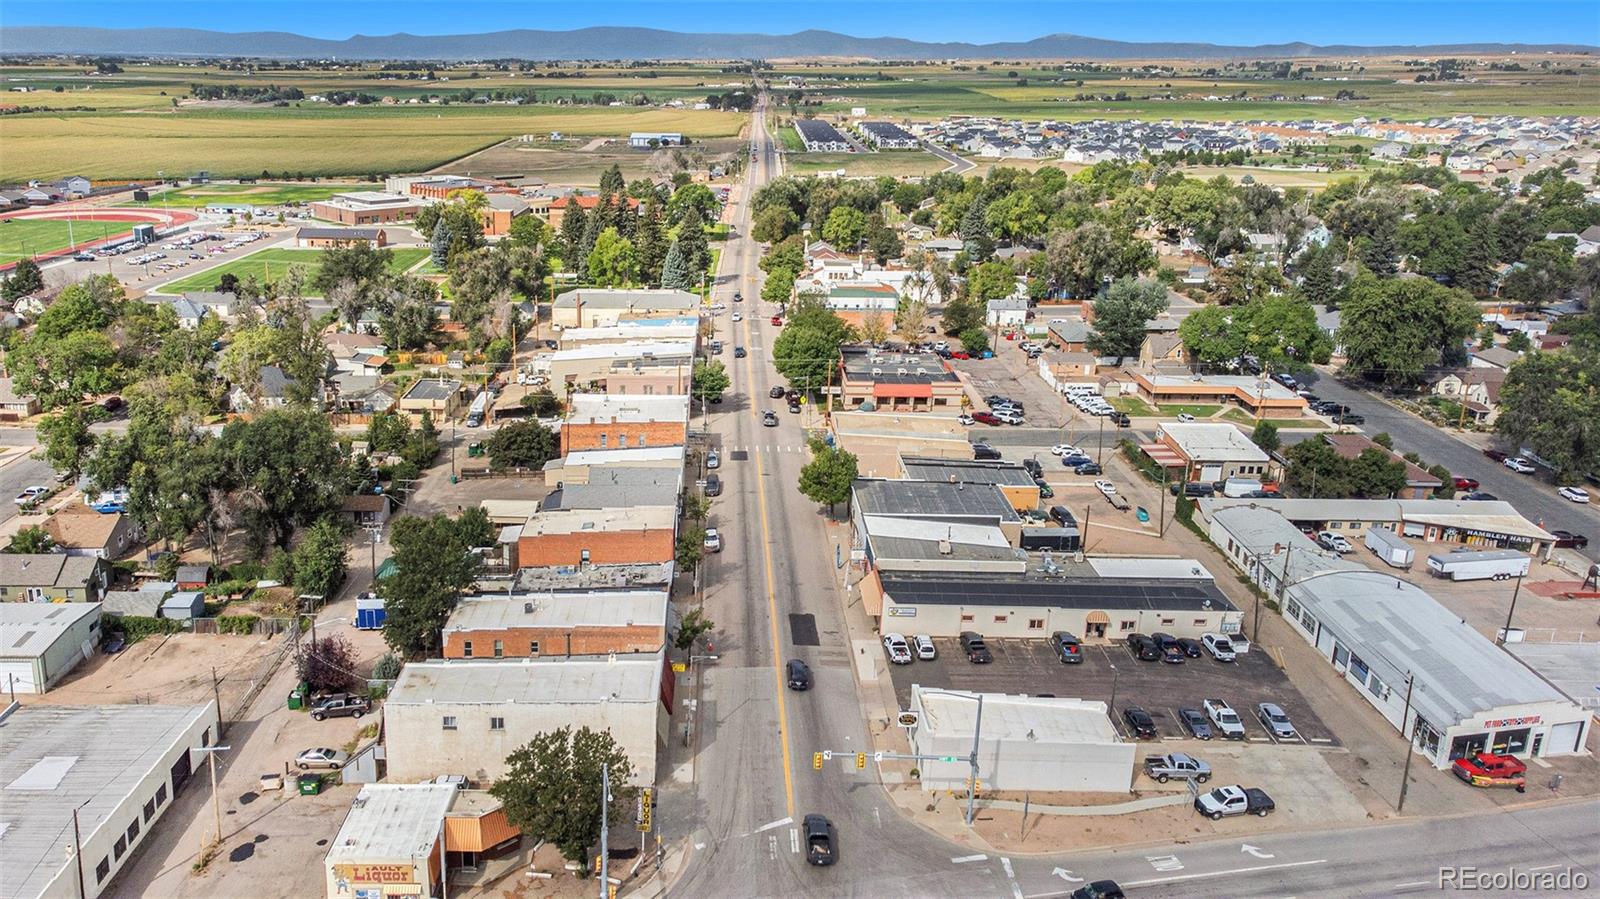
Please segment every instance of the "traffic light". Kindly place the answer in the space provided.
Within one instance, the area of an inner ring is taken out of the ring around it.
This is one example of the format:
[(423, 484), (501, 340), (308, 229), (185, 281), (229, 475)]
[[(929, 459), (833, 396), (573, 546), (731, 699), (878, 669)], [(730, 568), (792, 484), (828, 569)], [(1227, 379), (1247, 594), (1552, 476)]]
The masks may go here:
[(858, 752), (856, 755), (856, 767), (858, 770), (862, 770), (866, 768), (867, 758), (867, 754), (864, 752)]
[(819, 751), (820, 752), (814, 752), (813, 757), (813, 768), (816, 770), (821, 770), (823, 766), (823, 753)]

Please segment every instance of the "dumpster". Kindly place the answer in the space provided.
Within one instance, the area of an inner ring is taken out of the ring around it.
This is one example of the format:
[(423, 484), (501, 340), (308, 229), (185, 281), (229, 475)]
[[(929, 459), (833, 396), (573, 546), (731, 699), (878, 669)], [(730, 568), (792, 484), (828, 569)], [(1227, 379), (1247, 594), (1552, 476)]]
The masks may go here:
[(482, 457), (485, 452), (484, 446), (482, 442), (470, 443), (467, 449), (468, 456), (472, 458)]
[(322, 786), (322, 779), (321, 775), (313, 774), (304, 774), (297, 777), (298, 793), (302, 795), (314, 796), (319, 794)]
[(289, 710), (300, 710), (304, 708), (306, 696), (308, 695), (308, 685), (303, 682), (292, 690), (288, 697), (287, 706)]

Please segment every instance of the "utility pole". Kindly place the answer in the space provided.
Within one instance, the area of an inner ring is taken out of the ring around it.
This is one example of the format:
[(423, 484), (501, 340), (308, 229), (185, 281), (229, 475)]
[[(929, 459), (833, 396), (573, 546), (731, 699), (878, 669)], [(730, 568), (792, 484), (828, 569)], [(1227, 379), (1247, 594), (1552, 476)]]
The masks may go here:
[(85, 885), (82, 858), (82, 851), (81, 836), (78, 811), (90, 800), (86, 800), (73, 809), (74, 859), (76, 863), (78, 892), (79, 899), (85, 899)]
[(973, 824), (975, 811), (974, 810), (975, 798), (978, 782), (978, 756), (983, 704), (983, 694), (979, 693), (976, 697), (978, 705), (975, 722), (973, 745), (969, 760), (971, 771), (971, 779), (966, 814), (966, 822), (969, 827)]
[(1402, 737), (1406, 743), (1406, 754), (1404, 762), (1401, 784), (1397, 804), (1397, 814), (1403, 813), (1403, 809), (1408, 789), (1410, 765), (1414, 754), (1412, 745), (1413, 735), (1407, 734), (1406, 730), (1414, 682), (1414, 675), (1407, 671), (1407, 688), (1400, 727)]
[(219, 739), (225, 735), (225, 729), (226, 723), (222, 711), (222, 707), (220, 701), (220, 695), (219, 682), (214, 665), (211, 670), (214, 699), (217, 706), (219, 715), (218, 724), (218, 733)]
[(609, 805), (611, 797), (609, 782), (609, 764), (602, 764), (602, 775), (601, 843), (600, 852), (600, 899), (609, 899), (608, 852), (608, 842), (609, 838), (608, 817)]
[(1508, 640), (1515, 608), (1520, 589), (1520, 585), (1523, 579), (1523, 575), (1518, 575), (1516, 581), (1508, 612), (1505, 626), (1498, 638), (1497, 643), (1503, 647)]
[[(1281, 612), (1288, 581), (1288, 575), (1290, 556), (1292, 552), (1292, 545), (1287, 545), (1285, 550), (1283, 567), (1275, 595)], [(1255, 592), (1255, 599), (1251, 642), (1259, 642), (1259, 629), (1261, 605), (1261, 592), (1258, 588)]]
[(208, 757), (209, 768), (216, 832), (215, 844), (220, 846), (223, 838), (220, 804), (220, 796), (217, 785), (216, 762), (216, 757), (218, 753), (229, 750), (231, 746), (221, 745), (208, 746), (192, 750), (206, 753)]

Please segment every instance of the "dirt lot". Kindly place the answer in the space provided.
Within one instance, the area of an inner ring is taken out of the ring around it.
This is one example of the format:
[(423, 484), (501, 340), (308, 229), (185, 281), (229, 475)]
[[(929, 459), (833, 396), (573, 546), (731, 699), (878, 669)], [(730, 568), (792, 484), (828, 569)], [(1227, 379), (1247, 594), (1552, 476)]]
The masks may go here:
[(164, 637), (148, 637), (116, 655), (98, 655), (74, 669), (63, 682), (44, 696), (24, 698), (25, 702), (45, 704), (198, 703), (213, 699), (212, 671), (217, 673), (224, 708), (231, 708), (258, 675), (263, 664), (280, 647), (283, 636), (269, 637), (183, 633)]
[[(498, 178), (523, 178), (538, 179), (555, 185), (596, 186), (601, 174), (613, 165), (618, 165), (627, 180), (660, 176), (658, 155), (663, 162), (670, 157), (672, 150), (633, 150), (628, 147), (626, 135), (590, 150), (593, 142), (583, 137), (555, 142), (541, 139), (526, 143), (507, 142), (448, 164), (434, 171), (440, 174), (469, 174)], [(735, 137), (700, 140), (681, 150), (687, 158), (710, 161), (739, 150), (744, 143)]]

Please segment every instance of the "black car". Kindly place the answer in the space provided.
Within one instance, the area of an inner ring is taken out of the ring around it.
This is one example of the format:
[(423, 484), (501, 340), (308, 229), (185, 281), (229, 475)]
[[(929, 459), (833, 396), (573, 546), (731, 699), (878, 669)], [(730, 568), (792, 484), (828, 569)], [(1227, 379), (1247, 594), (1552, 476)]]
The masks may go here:
[(1125, 899), (1125, 894), (1114, 880), (1101, 880), (1092, 882), (1072, 892), (1069, 899)]
[(1187, 659), (1187, 654), (1174, 636), (1161, 632), (1151, 633), (1151, 637), (1162, 652), (1164, 661), (1173, 664), (1181, 664)]
[(1587, 536), (1561, 529), (1557, 529), (1550, 532), (1556, 539), (1554, 545), (1559, 548), (1566, 548), (1583, 549), (1587, 547), (1589, 542)]
[(1124, 708), (1123, 715), (1125, 721), (1137, 739), (1157, 739), (1159, 735), (1155, 727), (1153, 719), (1146, 711), (1139, 707), (1132, 706)]
[(1061, 631), (1052, 634), (1052, 646), (1063, 664), (1074, 664), (1081, 663), (1083, 659), (1080, 642), (1074, 635), (1068, 632)]
[(1139, 633), (1133, 633), (1128, 636), (1127, 645), (1140, 661), (1158, 661), (1164, 656), (1158, 643), (1149, 636)]
[(1203, 651), (1203, 646), (1198, 639), (1184, 637), (1186, 638), (1177, 638), (1176, 642), (1188, 658), (1198, 658), (1202, 657)]
[(1178, 713), (1179, 717), (1185, 727), (1196, 740), (1210, 740), (1214, 736), (1209, 720), (1201, 710), (1193, 708), (1179, 708)]
[(789, 689), (797, 691), (808, 691), (812, 685), (812, 675), (808, 665), (802, 660), (794, 659), (787, 662), (786, 667), (786, 681)]
[(1335, 419), (1336, 423), (1345, 425), (1358, 426), (1365, 424), (1365, 418), (1361, 414), (1349, 413)]
[(1131, 417), (1126, 413), (1120, 412), (1113, 412), (1109, 417), (1118, 428), (1127, 428), (1131, 427)]
[(786, 390), (781, 386), (774, 386), (769, 391), (769, 398), (781, 398), (785, 396)]
[(733, 296), (733, 302), (742, 302), (743, 300), (742, 293), (736, 291)]
[(807, 814), (803, 820), (803, 828), (805, 836), (807, 862), (812, 865), (821, 866), (833, 865), (836, 861), (835, 830), (832, 824), (825, 816), (818, 814)]
[(338, 693), (328, 695), (316, 703), (309, 712), (313, 720), (321, 721), (329, 717), (349, 717), (360, 718), (371, 709), (370, 703), (366, 698), (346, 693)]
[(1102, 467), (1097, 463), (1090, 461), (1077, 466), (1074, 469), (1075, 474), (1082, 476), (1097, 476), (1102, 474)]
[(723, 489), (723, 485), (719, 477), (715, 474), (709, 474), (705, 480), (704, 493), (705, 497), (715, 497), (720, 495)]
[[(1216, 492), (1215, 486), (1209, 483), (1199, 482), (1188, 482), (1181, 485), (1181, 489), (1186, 497), (1193, 498), (1214, 496)], [(1176, 496), (1180, 488), (1179, 484), (1175, 483), (1169, 486), (1170, 493)]]
[(1076, 527), (1077, 523), (1075, 517), (1066, 506), (1056, 505), (1051, 507), (1048, 514), (1050, 518), (1063, 527)]
[(734, 351), (734, 358), (745, 358), (747, 355), (746, 349), (742, 346), (737, 346), (736, 344)]
[(997, 460), (1001, 459), (1001, 454), (998, 450), (986, 443), (977, 443), (973, 445), (974, 460)]
[(1039, 478), (1043, 476), (1042, 468), (1040, 464), (1036, 459), (1031, 458), (1027, 458), (1022, 461), (1022, 466), (1029, 475), (1035, 478)]
[(960, 643), (970, 663), (977, 664), (987, 664), (992, 662), (993, 658), (981, 635), (975, 632), (961, 632), (960, 637)]
[(1461, 497), (1462, 500), (1473, 501), (1495, 501), (1499, 498), (1491, 493), (1480, 491), (1468, 493)]

